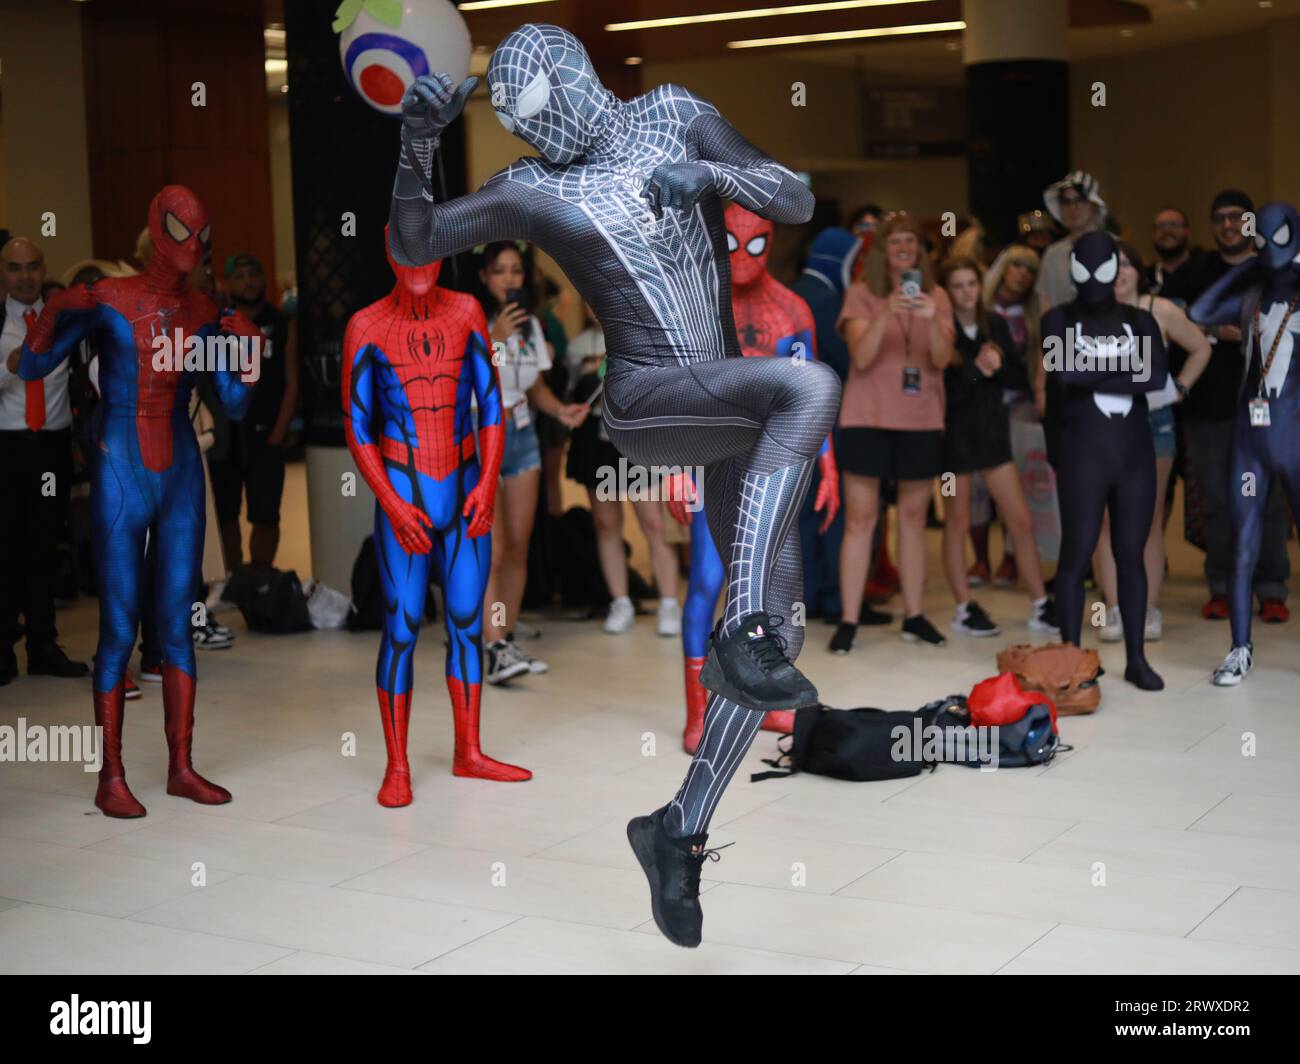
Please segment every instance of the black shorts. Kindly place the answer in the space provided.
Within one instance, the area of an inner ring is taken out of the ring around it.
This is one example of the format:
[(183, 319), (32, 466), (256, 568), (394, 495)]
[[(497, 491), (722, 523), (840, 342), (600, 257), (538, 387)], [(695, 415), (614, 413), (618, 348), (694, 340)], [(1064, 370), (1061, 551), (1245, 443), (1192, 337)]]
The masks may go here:
[(943, 470), (942, 432), (938, 430), (897, 430), (843, 426), (840, 430), (840, 447), (837, 456), (841, 472), (886, 480), (928, 480), (938, 476)]
[(240, 514), (241, 494), (246, 495), (248, 521), (252, 524), (278, 526), (280, 521), (280, 506), (285, 477), (285, 451), (283, 447), (268, 445), (264, 434), (243, 434), (233, 425), (228, 456), (221, 460), (210, 460), (208, 464), (219, 525), (237, 523)]
[(943, 439), (943, 471), (961, 474), (994, 468), (1012, 461), (1009, 408), (1000, 402), (995, 405), (982, 403), (964, 404), (948, 409)]

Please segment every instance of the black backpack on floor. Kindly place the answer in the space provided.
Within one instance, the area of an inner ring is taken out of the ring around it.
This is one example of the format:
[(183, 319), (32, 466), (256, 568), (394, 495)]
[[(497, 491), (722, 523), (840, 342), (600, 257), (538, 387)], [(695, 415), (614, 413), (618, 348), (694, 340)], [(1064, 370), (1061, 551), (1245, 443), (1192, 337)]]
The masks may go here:
[(284, 634), (312, 630), (312, 624), (301, 584), (295, 571), (245, 565), (234, 570), (221, 597), (238, 605), (249, 630), (276, 634)]
[[(752, 782), (805, 772), (853, 781), (888, 780), (915, 776), (939, 763), (953, 763), (976, 767), (996, 761), (997, 767), (1018, 767), (1049, 762), (1061, 748), (1046, 704), (1033, 705), (1019, 721), (993, 729), (971, 727), (965, 696), (953, 695), (911, 711), (887, 711), (871, 708), (840, 710), (819, 705), (796, 710), (795, 729), (777, 759), (765, 760), (775, 770), (751, 775)], [(991, 749), (996, 737), (997, 751)]]

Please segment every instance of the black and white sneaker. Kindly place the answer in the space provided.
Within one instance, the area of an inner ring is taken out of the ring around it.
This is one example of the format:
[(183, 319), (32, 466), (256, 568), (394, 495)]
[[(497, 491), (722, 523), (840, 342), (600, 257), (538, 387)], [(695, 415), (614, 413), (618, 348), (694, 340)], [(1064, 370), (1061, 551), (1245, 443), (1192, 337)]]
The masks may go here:
[(192, 638), (195, 648), (199, 650), (216, 650), (227, 649), (233, 645), (233, 634), (229, 629), (225, 628), (218, 630), (218, 626), (209, 623), (205, 625), (192, 627)]
[(487, 661), (486, 682), (491, 685), (503, 684), (516, 677), (531, 671), (527, 662), (518, 656), (513, 645), (505, 640), (498, 640), (486, 646)]
[(1055, 601), (1049, 594), (1031, 602), (1031, 610), (1027, 625), (1030, 630), (1059, 637), (1059, 625), (1056, 613)]
[(966, 603), (957, 606), (954, 611), (954, 616), (950, 626), (953, 631), (973, 637), (990, 637), (1000, 634), (1000, 629), (977, 602), (971, 600)]
[(1217, 686), (1238, 686), (1253, 667), (1253, 644), (1247, 643), (1232, 648), (1221, 665), (1213, 673), (1213, 684)]
[(946, 645), (946, 638), (921, 614), (903, 620), (900, 635), (905, 642), (922, 643), (935, 647), (941, 647)]
[(677, 838), (669, 836), (662, 825), (666, 806), (649, 815), (632, 819), (627, 825), (627, 838), (647, 878), (650, 889), (652, 912), (655, 923), (668, 940), (680, 946), (693, 948), (701, 944), (702, 910), (699, 901), (700, 876), (705, 860), (719, 860), (718, 849), (706, 850), (707, 834)]
[(549, 665), (545, 662), (532, 656), (515, 640), (515, 632), (507, 634), (507, 641), (514, 656), (523, 661), (527, 665), (530, 672), (534, 674), (543, 674), (549, 672)]
[(700, 674), (700, 682), (703, 687), (732, 701), (745, 708), (764, 712), (818, 705), (817, 688), (785, 657), (786, 642), (777, 630), (784, 620), (758, 611), (742, 618), (739, 626), (727, 636), (720, 636), (721, 623), (710, 640), (710, 652)]

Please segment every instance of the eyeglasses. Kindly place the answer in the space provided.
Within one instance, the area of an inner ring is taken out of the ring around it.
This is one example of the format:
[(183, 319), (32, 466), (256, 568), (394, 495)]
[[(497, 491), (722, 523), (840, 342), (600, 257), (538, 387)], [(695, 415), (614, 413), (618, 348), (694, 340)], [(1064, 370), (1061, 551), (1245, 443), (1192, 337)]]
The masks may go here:
[(1234, 224), (1242, 222), (1245, 211), (1238, 209), (1236, 210), (1222, 210), (1214, 212), (1211, 216), (1212, 223), (1216, 225), (1221, 225), (1230, 223)]

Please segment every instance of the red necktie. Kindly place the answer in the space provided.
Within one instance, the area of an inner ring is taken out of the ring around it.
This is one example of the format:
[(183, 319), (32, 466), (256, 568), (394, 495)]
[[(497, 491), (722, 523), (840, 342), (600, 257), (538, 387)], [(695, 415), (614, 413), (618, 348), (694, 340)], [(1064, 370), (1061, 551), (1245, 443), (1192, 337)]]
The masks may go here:
[[(46, 418), (45, 396), (43, 379), (26, 382), (26, 394), (25, 417), (28, 428), (34, 431), (39, 431), (44, 425)], [(37, 313), (33, 310), (29, 310), (24, 313), (24, 319), (27, 330), (30, 331), (37, 318)]]

